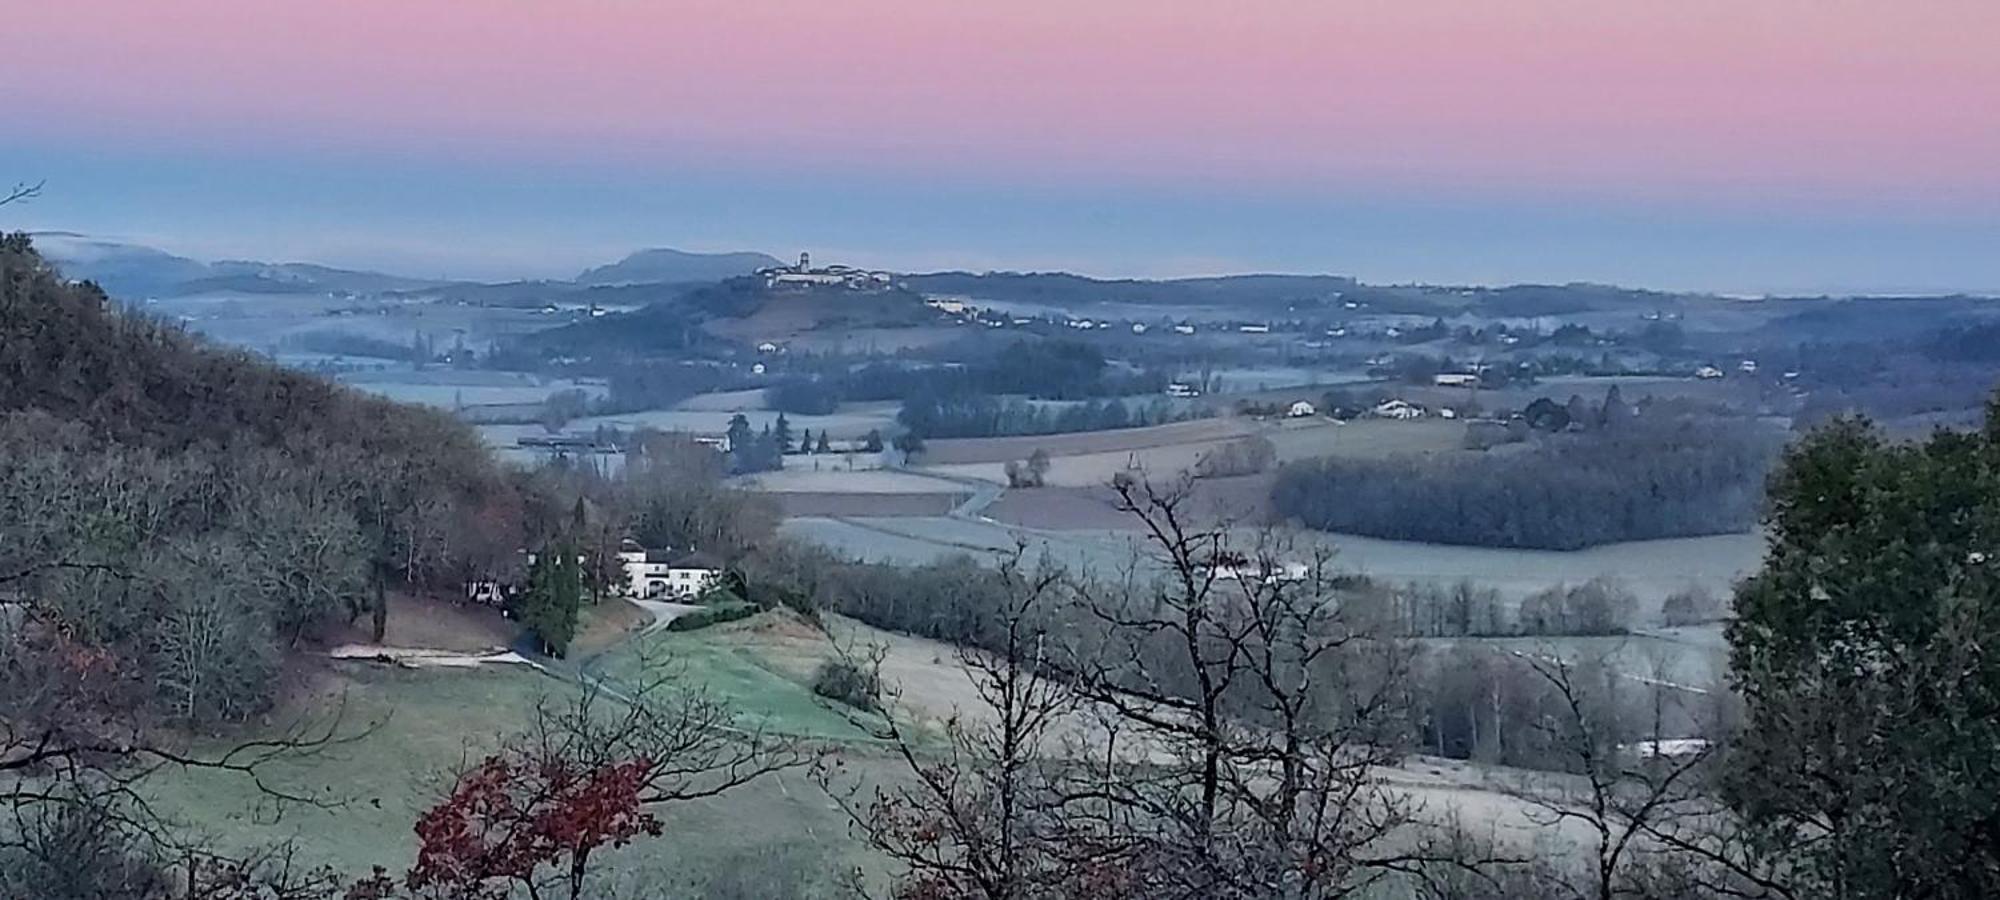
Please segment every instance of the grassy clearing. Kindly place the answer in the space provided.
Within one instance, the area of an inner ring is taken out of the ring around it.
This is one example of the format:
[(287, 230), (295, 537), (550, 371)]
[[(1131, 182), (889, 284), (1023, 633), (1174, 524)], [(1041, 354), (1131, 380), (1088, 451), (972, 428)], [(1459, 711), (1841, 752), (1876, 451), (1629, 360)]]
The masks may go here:
[[(296, 806), (277, 811), (247, 778), (219, 773), (163, 770), (148, 780), (148, 792), (158, 809), (227, 847), (241, 848), (294, 839), (303, 863), (361, 875), (377, 864), (399, 874), (415, 859), (414, 822), (445, 789), (451, 769), (484, 753), (526, 724), (537, 700), (563, 701), (575, 688), (524, 668), (488, 667), (473, 671), (411, 670), (341, 663), (305, 703), (314, 710), (344, 709), (345, 733), (366, 735), (311, 756), (277, 763), (266, 772), (271, 786), (339, 805), (326, 809)], [(612, 884), (645, 884), (650, 891), (672, 886), (672, 896), (699, 896), (705, 878), (756, 868), (775, 855), (812, 857), (821, 877), (858, 864), (873, 871), (881, 866), (848, 836), (846, 820), (804, 771), (768, 777), (723, 796), (660, 810), (667, 835), (614, 851), (604, 858), (603, 872)], [(837, 715), (817, 705), (807, 688), (759, 666), (747, 648), (705, 645), (697, 633), (662, 640), (692, 679), (741, 707), (750, 720), (835, 738), (862, 733)], [(897, 768), (872, 751), (843, 753), (843, 765), (870, 782), (897, 776)]]
[(239, 847), (296, 838), (307, 861), (362, 873), (376, 863), (399, 871), (413, 859), (412, 823), (443, 789), (443, 776), (463, 759), (489, 751), (505, 735), (522, 727), (540, 697), (566, 695), (569, 687), (525, 668), (489, 667), (475, 671), (407, 670), (364, 664), (337, 665), (304, 705), (319, 722), (340, 714), (340, 734), (357, 737), (304, 758), (282, 760), (269, 768), (266, 781), (279, 790), (308, 795), (335, 808), (290, 807), (278, 811), (247, 778), (215, 772), (163, 770), (147, 782), (158, 809), (213, 836), (222, 846)]
[(697, 686), (738, 711), (742, 726), (815, 739), (868, 742), (873, 738), (847, 715), (810, 691), (810, 672), (801, 677), (771, 664), (754, 644), (736, 638), (755, 622), (722, 625), (687, 633), (662, 632), (647, 636), (603, 658), (598, 671), (615, 683), (633, 684), (644, 675)]

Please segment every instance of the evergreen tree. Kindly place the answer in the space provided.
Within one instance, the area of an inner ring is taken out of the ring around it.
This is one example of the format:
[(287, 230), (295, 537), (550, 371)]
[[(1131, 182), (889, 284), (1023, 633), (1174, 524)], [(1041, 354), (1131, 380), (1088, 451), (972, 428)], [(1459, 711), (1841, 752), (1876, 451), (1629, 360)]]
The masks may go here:
[(2000, 398), (1995, 398), (1983, 436), (1941, 432), (1922, 444), (1891, 443), (1865, 420), (1842, 420), (1811, 435), (1791, 451), (1771, 487), (1770, 548), (1762, 569), (1739, 588), (1729, 632), (1734, 676), (1744, 704), (1745, 727), (1728, 757), (1725, 792), (1762, 851), (1796, 869), (1797, 897), (2000, 897), (2000, 769), (1992, 761), (2000, 736), (2000, 643)]
[(790, 452), (793, 447), (793, 437), (791, 428), (787, 415), (781, 411), (776, 420), (775, 430), (773, 434), (775, 439), (777, 452), (781, 454)]
[(832, 452), (831, 447), (827, 432), (824, 428), (819, 434), (816, 448), (814, 452), (818, 454), (827, 454)]
[(520, 603), (520, 620), (535, 635), (545, 654), (562, 658), (575, 634), (582, 593), (582, 578), (575, 548), (564, 540), (538, 556), (531, 568), (528, 588)]
[(740, 452), (748, 448), (752, 439), (752, 430), (746, 416), (741, 413), (736, 413), (730, 418), (726, 434), (731, 452)]
[(809, 454), (814, 452), (814, 446), (812, 440), (812, 434), (809, 428), (802, 430), (798, 446), (798, 451), (803, 454)]

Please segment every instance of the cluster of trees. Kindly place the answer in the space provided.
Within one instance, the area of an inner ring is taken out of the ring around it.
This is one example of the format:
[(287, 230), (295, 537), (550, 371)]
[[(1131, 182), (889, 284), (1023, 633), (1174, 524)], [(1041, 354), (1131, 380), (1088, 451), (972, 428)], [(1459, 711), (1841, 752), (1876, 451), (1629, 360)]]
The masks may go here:
[(798, 377), (784, 379), (768, 387), (765, 392), (765, 401), (769, 408), (788, 413), (803, 415), (825, 415), (833, 413), (842, 401), (842, 395), (839, 386), (830, 379)]
[(1763, 482), (1779, 449), (1779, 436), (1752, 424), (1726, 419), (1663, 415), (1639, 417), (1612, 429), (1550, 435), (1504, 451), (1400, 457), (1378, 460), (1326, 458), (1282, 466), (1271, 496), (1277, 513), (1317, 529), (1401, 540), (1500, 547), (1571, 549), (1612, 542), (1745, 531), (1756, 523), (1763, 499)]
[(1202, 478), (1217, 478), (1261, 474), (1275, 462), (1277, 457), (1275, 445), (1267, 438), (1260, 435), (1252, 435), (1233, 440), (1199, 455), (1193, 471), (1196, 476)]
[[(1633, 755), (1633, 748), (1662, 735), (1714, 734), (1722, 718), (1717, 701), (1701, 693), (1707, 686), (1674, 689), (1664, 662), (1634, 676), (1590, 655), (1574, 661), (1551, 649), (1515, 654), (1463, 643), (1426, 650), (1418, 661), (1411, 694), (1415, 730), (1412, 746), (1430, 755), (1543, 771), (1582, 774), (1585, 764), (1567, 728), (1551, 728), (1549, 723), (1568, 723), (1574, 716), (1590, 723), (1590, 753), (1611, 759)], [(1566, 688), (1556, 681), (1557, 674), (1571, 682)], [(1583, 705), (1569, 709), (1572, 699)]]
[(761, 432), (753, 431), (746, 416), (740, 413), (731, 418), (726, 432), (728, 468), (731, 474), (743, 474), (783, 469), (783, 455), (794, 451), (793, 439), (788, 419), (781, 413), (774, 424), (767, 424)]
[(282, 343), (285, 348), (307, 352), (412, 362), (420, 364), (431, 362), (434, 357), (423, 355), (426, 348), (420, 343), (405, 343), (350, 331), (332, 330), (314, 330), (287, 336)]
[(1048, 400), (1073, 400), (1161, 393), (1170, 379), (1162, 371), (1138, 371), (1111, 365), (1098, 347), (1087, 343), (1061, 339), (1012, 341), (991, 352), (983, 352), (953, 365), (934, 365), (876, 362), (787, 389), (789, 399), (822, 403), (830, 392), (841, 399), (860, 401), (903, 400), (926, 394), (992, 394), (1019, 395)]
[[(731, 417), (726, 434), (728, 445), (726, 459), (730, 475), (779, 470), (783, 467), (782, 456), (790, 454), (829, 454), (834, 452), (828, 432), (824, 430), (815, 435), (808, 428), (794, 436), (788, 416), (781, 411), (773, 423), (768, 424), (760, 431), (753, 430), (746, 416), (740, 413)], [(880, 432), (871, 430), (860, 443), (863, 450), (878, 453), (883, 447)]]
[(597, 411), (608, 414), (666, 408), (695, 395), (744, 386), (728, 367), (696, 361), (623, 361), (601, 367), (607, 379), (608, 392)]
[(1180, 406), (1159, 397), (1146, 403), (1112, 399), (1067, 403), (1048, 403), (983, 394), (955, 394), (925, 393), (906, 400), (897, 419), (909, 432), (927, 438), (943, 438), (1042, 435), (1148, 426), (1210, 415), (1207, 408)]
[(1024, 462), (1011, 460), (1005, 464), (1004, 471), (1007, 478), (1009, 487), (1016, 488), (1040, 487), (1044, 485), (1047, 473), (1051, 465), (1051, 458), (1045, 449), (1037, 448)]

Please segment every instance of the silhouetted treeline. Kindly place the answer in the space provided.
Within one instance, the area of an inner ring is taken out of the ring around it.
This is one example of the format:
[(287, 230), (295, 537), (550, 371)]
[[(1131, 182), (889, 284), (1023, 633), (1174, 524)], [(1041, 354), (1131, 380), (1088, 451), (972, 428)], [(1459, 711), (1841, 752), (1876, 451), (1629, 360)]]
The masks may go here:
[(774, 384), (766, 390), (765, 401), (769, 408), (788, 413), (803, 415), (825, 415), (834, 412), (843, 398), (839, 385), (830, 379), (806, 378), (790, 378)]
[(682, 362), (656, 361), (622, 361), (599, 366), (599, 370), (608, 378), (609, 394), (600, 402), (598, 412), (609, 414), (668, 408), (698, 394), (744, 386), (740, 377), (727, 367), (694, 361)]
[(1763, 482), (1780, 445), (1772, 431), (1725, 418), (1632, 419), (1619, 427), (1592, 432), (1555, 434), (1495, 451), (1368, 459), (1325, 459), (1296, 462), (1281, 469), (1271, 497), (1278, 513), (1319, 529), (1399, 540), (1514, 548), (1573, 549), (1610, 542), (1737, 532), (1753, 527), (1759, 516)]
[(1206, 408), (1178, 406), (1161, 397), (1142, 402), (1111, 399), (1065, 404), (1052, 404), (979, 394), (917, 396), (905, 402), (897, 420), (912, 432), (926, 438), (948, 438), (1054, 434), (1148, 426), (1210, 415)]

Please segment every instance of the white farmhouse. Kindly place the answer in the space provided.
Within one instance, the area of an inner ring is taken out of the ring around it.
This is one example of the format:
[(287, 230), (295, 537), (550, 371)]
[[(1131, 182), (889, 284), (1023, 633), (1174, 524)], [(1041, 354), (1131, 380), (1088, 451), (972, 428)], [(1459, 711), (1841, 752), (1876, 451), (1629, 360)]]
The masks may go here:
[(627, 577), (627, 589), (631, 596), (644, 599), (661, 598), (692, 598), (699, 595), (722, 576), (723, 566), (720, 561), (702, 552), (649, 551), (635, 542), (626, 541), (618, 554)]
[(1480, 375), (1472, 373), (1440, 373), (1434, 376), (1434, 385), (1441, 387), (1477, 387), (1480, 380)]
[(1423, 417), (1425, 413), (1422, 408), (1401, 399), (1391, 399), (1380, 404), (1373, 408), (1372, 414), (1379, 418), (1399, 420), (1409, 420)]
[(1724, 377), (1725, 373), (1719, 368), (1709, 365), (1704, 365), (1695, 370), (1694, 374), (1696, 378), (1707, 380), (1720, 379)]
[(1313, 404), (1307, 401), (1301, 400), (1291, 404), (1287, 411), (1287, 416), (1291, 418), (1304, 418), (1316, 415), (1317, 411)]

